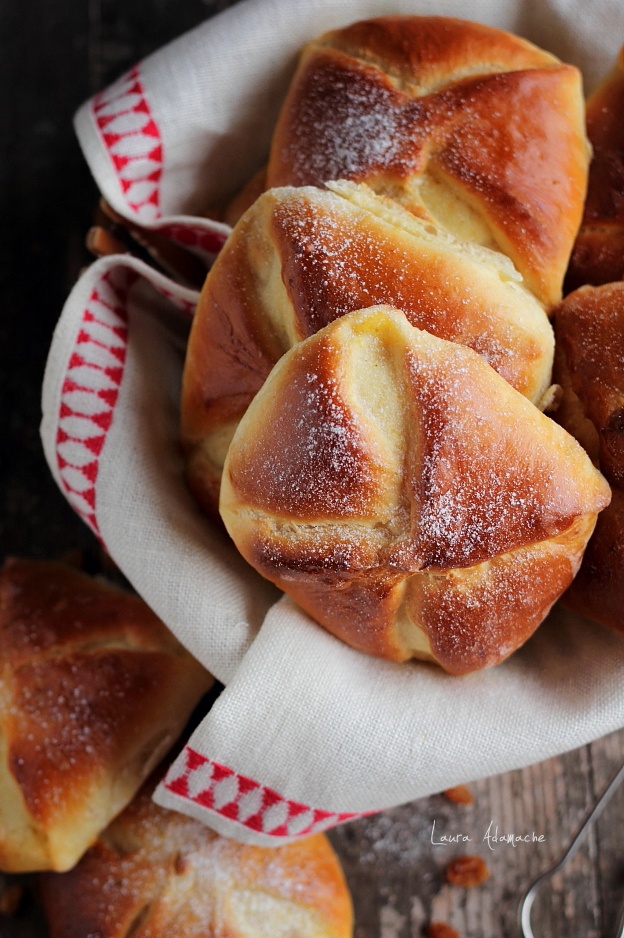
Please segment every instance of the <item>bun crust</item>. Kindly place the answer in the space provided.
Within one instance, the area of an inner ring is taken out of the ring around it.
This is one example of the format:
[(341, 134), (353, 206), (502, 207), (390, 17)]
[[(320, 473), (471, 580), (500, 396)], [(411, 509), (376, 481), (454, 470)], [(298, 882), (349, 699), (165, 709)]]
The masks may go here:
[(403, 314), (385, 306), (345, 315), (287, 353), (276, 366), (239, 425), (228, 452), (221, 489), (220, 514), (237, 547), (250, 564), (290, 595), (327, 629), (361, 651), (397, 660), (419, 657), (434, 660), (454, 674), (500, 662), (527, 638), (574, 576), (598, 512), (609, 502), (609, 488), (576, 441), (515, 391), (473, 351), (412, 328)]
[(588, 192), (582, 224), (571, 258), (566, 284), (568, 291), (585, 284), (600, 285), (624, 278), (624, 122), (621, 117), (624, 112), (624, 46), (612, 70), (588, 100), (586, 115), (588, 136), (593, 149), (593, 157), (590, 165)]
[(41, 890), (51, 938), (79, 938), (96, 934), (101, 938), (170, 938), (175, 935), (185, 938), (271, 938), (277, 935), (295, 935), (299, 938), (350, 938), (352, 931), (352, 903), (337, 859), (325, 835), (316, 835), (294, 844), (272, 848), (252, 847), (221, 837), (194, 819), (156, 806), (150, 799), (151, 789), (144, 789), (123, 814), (110, 825), (74, 870), (59, 877), (51, 873), (41, 877)]
[(585, 286), (569, 295), (556, 311), (557, 351), (556, 376), (563, 389), (563, 399), (557, 415), (560, 422), (580, 440), (613, 487), (613, 501), (600, 518), (577, 579), (564, 598), (569, 606), (608, 626), (624, 633), (624, 362), (622, 356), (622, 338), (624, 334), (624, 281), (597, 287)]
[(116, 813), (126, 805), (150, 771), (179, 736), (195, 704), (212, 683), (210, 676), (180, 645), (140, 599), (60, 564), (41, 561), (10, 559), (0, 572), (0, 869), (11, 873), (45, 869), (64, 870), (72, 866)]
[(192, 491), (205, 509), (215, 515), (223, 460), (235, 427), (282, 353), (345, 313), (382, 302), (402, 308), (412, 324), (442, 338), (470, 346), (519, 391), (538, 405), (550, 383), (554, 342), (552, 329), (543, 308), (523, 285), (513, 267), (500, 254), (462, 242), (402, 210), (395, 202), (374, 195), (366, 186), (332, 182), (330, 191), (309, 187), (272, 190), (262, 196), (239, 222), (208, 276), (197, 309), (187, 350), (182, 393), (182, 440), (187, 455), (188, 477)]
[(461, 238), (497, 248), (510, 257), (536, 296), (549, 307), (560, 299), (562, 282), (582, 214), (589, 156), (584, 124), (584, 107), (579, 71), (512, 34), (467, 21), (438, 17), (388, 17), (364, 21), (324, 35), (306, 46), (276, 127), (267, 168), (266, 187), (320, 185), (333, 178), (363, 182), (401, 202), (409, 211), (445, 226)]

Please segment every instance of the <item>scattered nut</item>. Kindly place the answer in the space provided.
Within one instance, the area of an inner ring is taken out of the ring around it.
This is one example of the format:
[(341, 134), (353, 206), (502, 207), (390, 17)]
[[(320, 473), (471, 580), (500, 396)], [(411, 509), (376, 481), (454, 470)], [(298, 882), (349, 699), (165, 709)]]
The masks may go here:
[(462, 938), (454, 928), (447, 924), (442, 922), (431, 922), (428, 926), (426, 932), (426, 938)]
[(465, 887), (471, 887), (479, 885), (486, 881), (489, 877), (490, 873), (486, 863), (479, 855), (463, 855), (455, 858), (448, 864), (445, 870), (445, 875), (447, 880), (450, 884)]
[(470, 804), (474, 803), (474, 798), (469, 788), (465, 785), (456, 785), (445, 790), (441, 793), (450, 801), (459, 804)]

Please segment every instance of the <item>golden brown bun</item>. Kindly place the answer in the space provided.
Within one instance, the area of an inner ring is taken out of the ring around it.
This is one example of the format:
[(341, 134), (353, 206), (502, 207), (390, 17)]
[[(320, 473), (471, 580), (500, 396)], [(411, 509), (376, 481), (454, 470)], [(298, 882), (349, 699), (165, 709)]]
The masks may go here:
[(557, 379), (565, 390), (561, 413), (567, 424), (571, 422), (566, 409), (574, 403), (593, 431), (593, 440), (583, 439), (585, 446), (612, 485), (624, 485), (624, 357), (622, 353), (624, 342), (624, 281), (597, 287), (586, 286), (569, 295), (560, 305), (556, 312), (557, 358)]
[(44, 561), (9, 559), (0, 572), (0, 869), (10, 873), (45, 869), (64, 870), (74, 865), (97, 835), (130, 800), (144, 779), (176, 740), (193, 708), (213, 681), (204, 669), (186, 652), (141, 600), (63, 565)]
[(599, 285), (622, 279), (624, 273), (624, 46), (614, 67), (587, 102), (587, 133), (593, 148), (593, 158), (590, 165), (588, 192), (582, 224), (573, 252), (566, 282), (567, 289), (571, 290), (585, 284)]
[(586, 286), (569, 295), (556, 311), (557, 353), (557, 377), (564, 391), (557, 418), (583, 445), (613, 487), (613, 501), (600, 518), (576, 582), (564, 598), (569, 606), (624, 633), (624, 359), (622, 353), (624, 345), (624, 281), (597, 287)]
[(471, 22), (440, 17), (390, 16), (356, 23), (323, 36), (306, 45), (275, 130), (267, 170), (267, 187), (314, 184), (341, 177), (364, 183), (400, 201), (409, 211), (436, 221), (461, 238), (497, 248), (510, 257), (532, 291), (549, 307), (560, 299), (563, 278), (580, 222), (586, 189), (589, 151), (585, 135), (582, 89), (579, 71), (512, 34)]
[(576, 441), (505, 382), (474, 351), (413, 328), (402, 313), (384, 306), (345, 315), (285, 354), (243, 417), (229, 449), (222, 480), (220, 509), (226, 527), (243, 556), (334, 634), (361, 651), (400, 661), (413, 657), (435, 660), (451, 673), (463, 673), (501, 661), (528, 637), (575, 575), (597, 514), (609, 501), (609, 487)]
[(280, 935), (295, 938), (349, 938), (352, 933), (352, 903), (337, 859), (324, 835), (317, 835), (289, 845), (273, 848), (246, 846), (215, 834), (201, 823), (176, 812), (165, 810), (150, 802), (150, 788), (146, 787), (124, 813), (112, 823), (73, 871), (62, 875), (48, 874), (41, 877), (42, 896), (51, 938), (85, 938), (88, 934), (104, 938), (236, 938), (275, 938)]
[(460, 241), (404, 211), (396, 202), (375, 195), (366, 186), (331, 182), (332, 191), (308, 187), (271, 190), (263, 195), (239, 222), (209, 274), (198, 305), (189, 342), (183, 380), (181, 434), (186, 454), (190, 487), (205, 510), (215, 514), (221, 473), (227, 447), (237, 424), (279, 357), (290, 347), (346, 312), (383, 302), (402, 308), (413, 324), (443, 338), (469, 345), (518, 390), (538, 404), (551, 381), (553, 331), (543, 308), (525, 288), (508, 260), (498, 253)]
[(612, 503), (600, 514), (594, 533), (589, 542), (579, 573), (566, 593), (563, 601), (568, 607), (617, 631), (624, 634), (624, 489), (615, 486), (612, 491)]

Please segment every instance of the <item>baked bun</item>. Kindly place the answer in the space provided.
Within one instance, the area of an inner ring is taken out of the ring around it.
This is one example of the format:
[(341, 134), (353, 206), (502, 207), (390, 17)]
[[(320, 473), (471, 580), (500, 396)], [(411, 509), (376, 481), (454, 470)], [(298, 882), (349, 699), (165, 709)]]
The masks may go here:
[(306, 45), (274, 132), (267, 171), (266, 187), (316, 185), (341, 177), (363, 183), (400, 201), (409, 210), (443, 226), (461, 238), (498, 249), (509, 256), (537, 297), (549, 307), (560, 299), (563, 278), (580, 222), (586, 189), (589, 151), (585, 135), (583, 96), (579, 71), (516, 36), (478, 23), (440, 17), (390, 16), (356, 23), (322, 36)]
[(556, 311), (557, 353), (557, 377), (564, 391), (556, 418), (580, 441), (611, 484), (613, 491), (613, 501), (600, 517), (577, 579), (566, 595), (565, 602), (574, 609), (624, 633), (624, 359), (622, 355), (624, 340), (624, 281), (597, 287), (586, 286), (569, 295)]
[(100, 837), (74, 870), (62, 875), (48, 873), (40, 877), (42, 896), (51, 938), (130, 938), (276, 938), (283, 935), (299, 938), (349, 938), (352, 933), (351, 901), (338, 860), (324, 835), (316, 835), (293, 844), (272, 848), (249, 847), (218, 835), (199, 822), (181, 814), (158, 807), (150, 799), (150, 788), (146, 788)]
[(585, 284), (600, 285), (624, 278), (624, 46), (612, 70), (587, 101), (587, 134), (593, 147), (593, 158), (590, 165), (588, 192), (582, 224), (573, 251), (566, 283), (569, 291)]
[(72, 867), (108, 822), (130, 801), (142, 782), (179, 736), (192, 710), (212, 681), (206, 671), (189, 655), (140, 599), (58, 563), (10, 558), (0, 572), (0, 869), (10, 873), (47, 869), (62, 870)]
[(229, 449), (222, 480), (220, 510), (230, 535), (247, 562), (285, 591), (330, 632), (361, 651), (398, 661), (414, 657), (436, 661), (449, 672), (460, 674), (500, 662), (528, 638), (575, 575), (598, 512), (609, 502), (609, 487), (576, 441), (517, 392), (471, 350), (413, 328), (402, 313), (384, 306), (347, 314), (287, 353), (278, 363), (242, 419)]
[(368, 187), (336, 181), (323, 190), (312, 187), (273, 189), (260, 197), (235, 228), (205, 281), (192, 328), (184, 370), (181, 415), (181, 437), (186, 454), (189, 484), (200, 505), (215, 515), (221, 474), (228, 445), (237, 424), (279, 357), (289, 348), (347, 312), (383, 302), (402, 308), (412, 324), (436, 335), (472, 347), (514, 387), (538, 405), (550, 383), (554, 342), (552, 329), (544, 310), (526, 288), (510, 262), (499, 253), (460, 241), (405, 211), (395, 202), (375, 195)]
[(564, 596), (563, 601), (567, 607), (619, 632), (624, 634), (624, 489), (615, 486), (612, 490), (612, 503), (599, 516), (595, 531), (590, 540), (578, 575)]

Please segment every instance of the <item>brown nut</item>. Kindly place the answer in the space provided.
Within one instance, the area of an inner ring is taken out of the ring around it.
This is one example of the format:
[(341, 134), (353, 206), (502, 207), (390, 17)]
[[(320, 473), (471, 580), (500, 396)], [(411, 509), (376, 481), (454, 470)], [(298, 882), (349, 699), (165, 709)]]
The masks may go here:
[(479, 855), (461, 855), (450, 861), (445, 870), (445, 877), (450, 884), (465, 887), (473, 887), (481, 884), (487, 880), (490, 874), (486, 863)]
[(428, 926), (426, 932), (426, 938), (461, 938), (458, 932), (451, 926), (442, 922), (431, 922)]
[(448, 788), (441, 793), (450, 801), (457, 804), (470, 804), (474, 803), (474, 798), (468, 786), (464, 785), (459, 785)]

